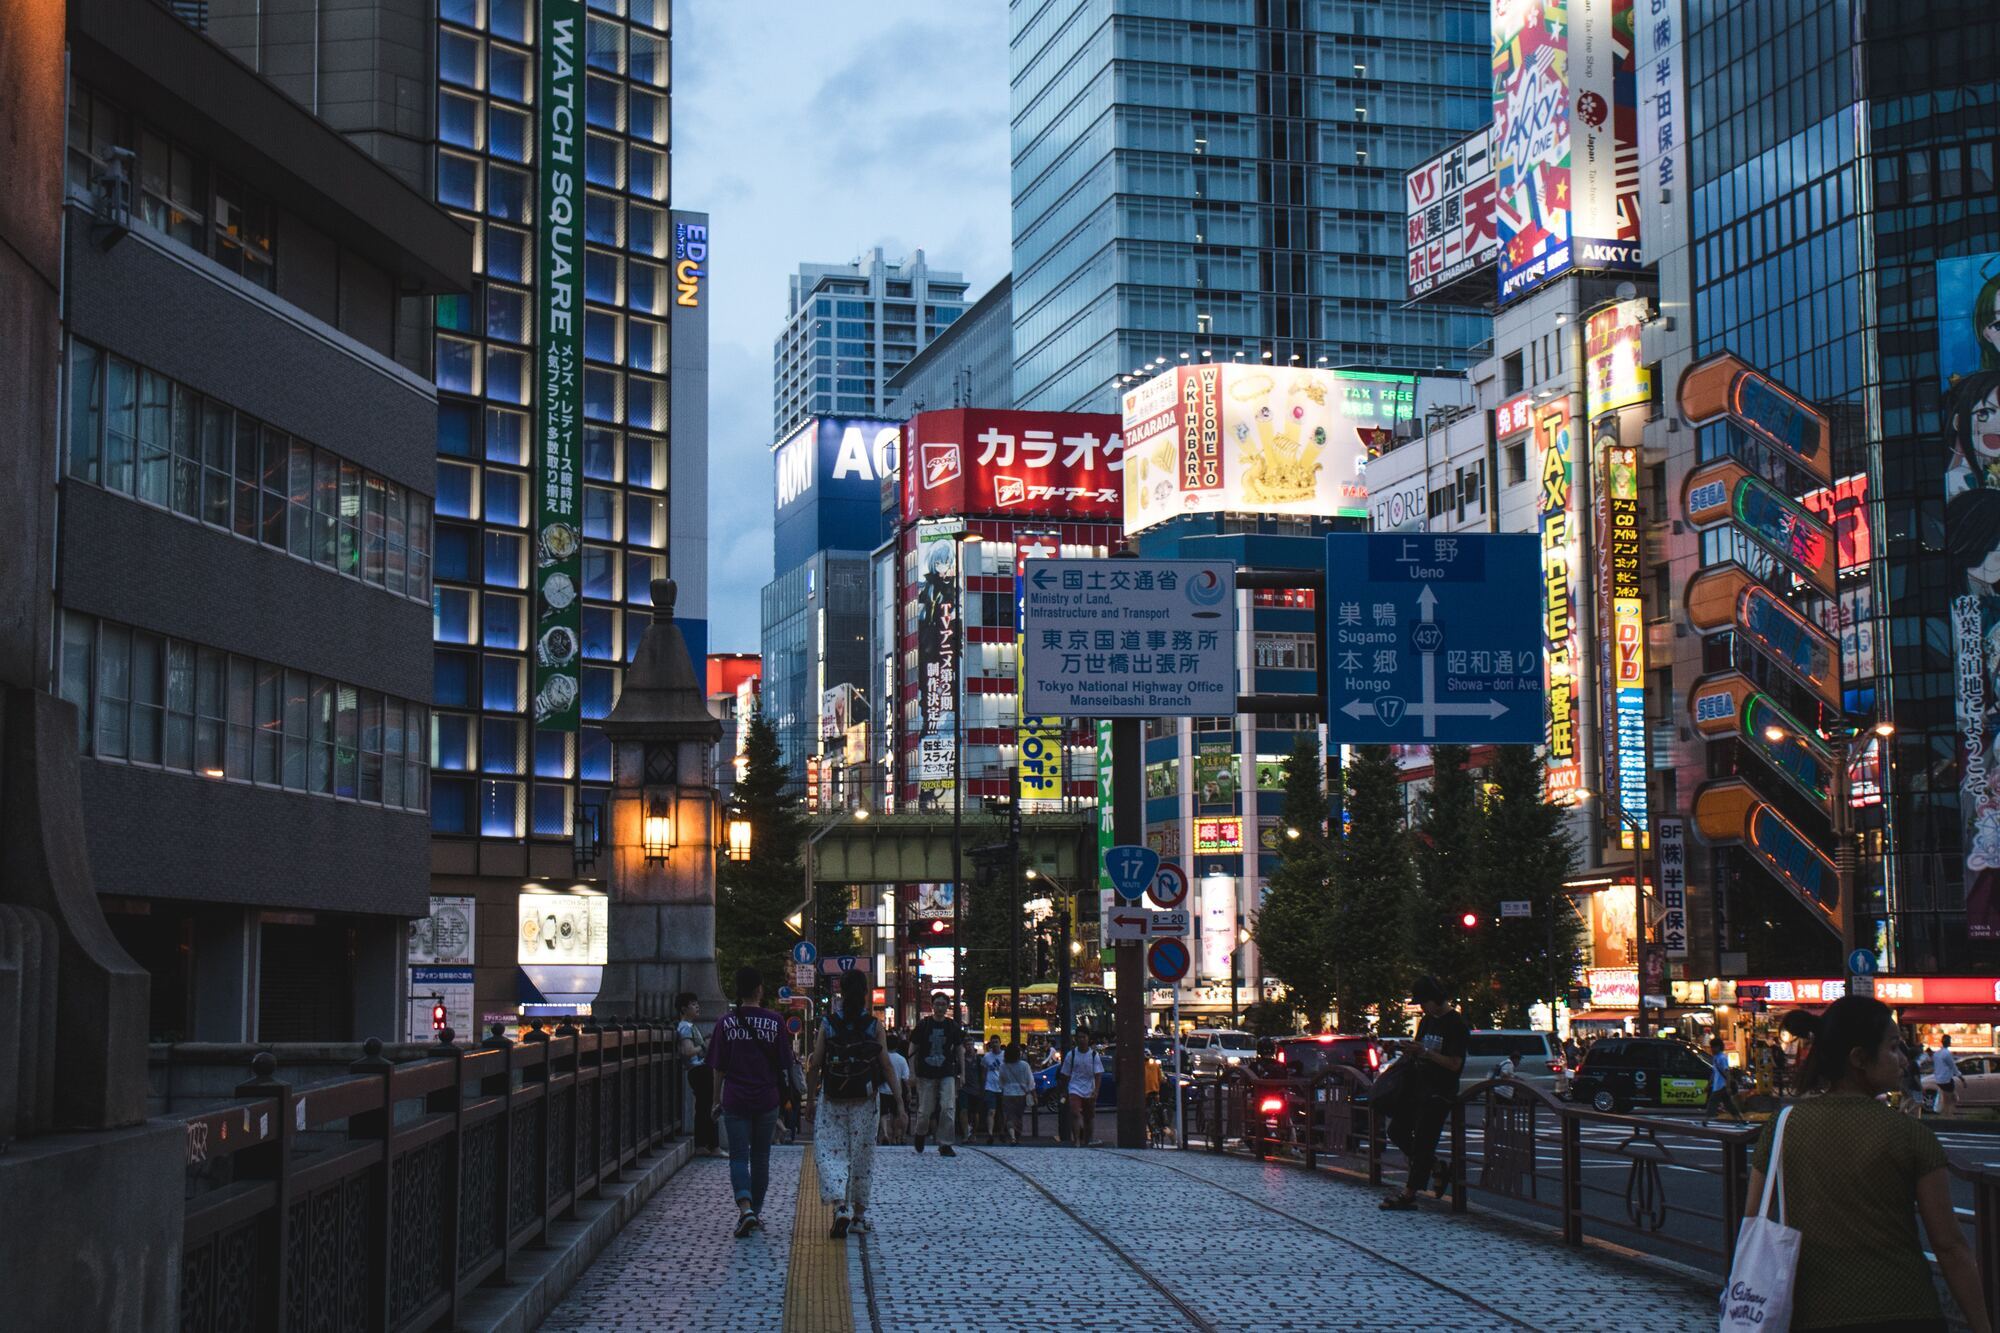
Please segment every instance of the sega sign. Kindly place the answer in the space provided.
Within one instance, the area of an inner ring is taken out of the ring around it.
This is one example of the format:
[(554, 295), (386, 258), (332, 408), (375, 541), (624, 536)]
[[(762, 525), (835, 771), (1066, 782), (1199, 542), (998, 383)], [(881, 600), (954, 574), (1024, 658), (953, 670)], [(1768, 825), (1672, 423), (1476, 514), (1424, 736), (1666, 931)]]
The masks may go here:
[(706, 263), (708, 256), (708, 228), (706, 224), (675, 222), (674, 227), (674, 273), (676, 288), (675, 304), (685, 307), (697, 307), (700, 303), (700, 292), (707, 276)]
[(933, 516), (980, 515), (1116, 520), (1122, 515), (1121, 477), (1124, 447), (1118, 415), (965, 409), (918, 413), (905, 426), (911, 465), (902, 476), (903, 516), (906, 523)]
[(863, 419), (819, 418), (810, 420), (773, 449), (776, 510), (774, 553), (778, 572), (795, 567), (816, 552), (826, 549), (870, 550), (881, 540), (881, 482), (896, 473), (901, 432), (895, 423)]

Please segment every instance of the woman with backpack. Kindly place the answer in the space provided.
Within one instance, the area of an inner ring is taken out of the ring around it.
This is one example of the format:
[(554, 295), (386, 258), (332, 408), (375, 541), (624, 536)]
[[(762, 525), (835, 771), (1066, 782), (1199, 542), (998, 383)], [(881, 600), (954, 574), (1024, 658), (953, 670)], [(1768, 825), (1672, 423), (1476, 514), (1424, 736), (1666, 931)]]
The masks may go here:
[(867, 974), (855, 971), (840, 975), (838, 1009), (823, 1022), (806, 1073), (809, 1100), (814, 1087), (820, 1091), (814, 1131), (814, 1154), (822, 1200), (837, 1207), (830, 1234), (835, 1238), (870, 1229), (866, 1217), (879, 1112), (877, 1086), (887, 1085), (901, 1106), (901, 1081), (889, 1056), (882, 1028), (870, 1011)]
[[(1766, 1174), (1775, 1169), (1780, 1177), (1778, 1221), (1800, 1233), (1793, 1287), (1792, 1329), (1851, 1328), (1943, 1333), (1947, 1326), (1918, 1231), (1919, 1218), (1946, 1284), (1973, 1333), (1991, 1333), (1976, 1261), (1952, 1207), (1946, 1155), (1930, 1128), (1891, 1111), (1877, 1099), (1901, 1085), (1905, 1056), (1891, 1009), (1871, 997), (1847, 996), (1828, 1006), (1813, 1030), (1811, 1049), (1797, 1070), (1801, 1097), (1767, 1127), (1755, 1151), (1747, 1192), (1751, 1211), (1762, 1201)], [(1784, 1127), (1775, 1168), (1772, 1161), (1779, 1126)]]

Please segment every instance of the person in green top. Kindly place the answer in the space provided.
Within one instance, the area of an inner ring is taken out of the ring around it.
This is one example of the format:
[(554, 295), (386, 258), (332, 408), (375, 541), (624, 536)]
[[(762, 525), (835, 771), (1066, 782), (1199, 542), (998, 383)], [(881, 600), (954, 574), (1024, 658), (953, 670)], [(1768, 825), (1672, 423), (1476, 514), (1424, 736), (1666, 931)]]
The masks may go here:
[[(1940, 1268), (1973, 1333), (1992, 1333), (1975, 1260), (1956, 1218), (1948, 1190), (1947, 1157), (1930, 1128), (1891, 1111), (1877, 1098), (1900, 1087), (1905, 1056), (1890, 1009), (1872, 998), (1849, 996), (1830, 1005), (1819, 1021), (1797, 1082), (1804, 1096), (1793, 1108), (1782, 1157), (1785, 1222), (1801, 1232), (1792, 1329), (1846, 1328), (1943, 1333), (1947, 1327), (1916, 1227), (1919, 1214)], [(1755, 1209), (1770, 1164), (1774, 1119), (1758, 1142), (1749, 1183), (1749, 1209)]]

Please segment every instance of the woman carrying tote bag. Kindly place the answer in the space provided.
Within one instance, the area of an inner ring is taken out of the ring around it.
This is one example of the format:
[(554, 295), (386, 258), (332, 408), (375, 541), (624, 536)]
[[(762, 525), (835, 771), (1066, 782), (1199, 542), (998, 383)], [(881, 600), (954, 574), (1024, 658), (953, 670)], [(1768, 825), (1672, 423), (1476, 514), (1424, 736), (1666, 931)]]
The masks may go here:
[[(1917, 1228), (1918, 1215), (1949, 1288), (1974, 1333), (1993, 1333), (1973, 1254), (1952, 1211), (1945, 1154), (1930, 1128), (1890, 1110), (1877, 1098), (1901, 1086), (1904, 1055), (1891, 1010), (1872, 998), (1846, 997), (1830, 1005), (1818, 1024), (1809, 1055), (1798, 1073), (1802, 1098), (1768, 1126), (1755, 1151), (1747, 1196), (1750, 1209), (1762, 1203), (1777, 1144), (1777, 1222), (1798, 1232), (1789, 1327), (1795, 1329), (1865, 1328), (1890, 1333), (1945, 1333), (1946, 1325)], [(1778, 1292), (1786, 1245), (1754, 1214), (1746, 1220), (1738, 1263), (1723, 1297), (1723, 1329), (1743, 1327), (1742, 1298), (1757, 1291)], [(1788, 1325), (1767, 1319), (1757, 1325), (1765, 1333), (1779, 1333)]]

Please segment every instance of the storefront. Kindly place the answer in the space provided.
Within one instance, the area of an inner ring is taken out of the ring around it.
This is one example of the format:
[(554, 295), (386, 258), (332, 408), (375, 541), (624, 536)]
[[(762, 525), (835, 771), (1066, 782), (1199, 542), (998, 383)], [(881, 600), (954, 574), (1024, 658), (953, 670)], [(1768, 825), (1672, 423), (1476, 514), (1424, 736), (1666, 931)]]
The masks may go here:
[[(1955, 1050), (1996, 1050), (1995, 1029), (2000, 1023), (2000, 981), (1992, 977), (1905, 977), (1888, 975), (1875, 978), (1875, 997), (1895, 1010), (1899, 1021), (1922, 1048), (1934, 1048), (1948, 1035)], [(1719, 984), (1718, 1018), (1740, 1015), (1730, 1026), (1730, 1039), (1741, 1037), (1743, 1031), (1774, 1029), (1786, 1013), (1799, 1008), (1814, 1013), (1848, 994), (1848, 982), (1842, 978), (1766, 978)]]
[(1579, 1041), (1610, 1035), (1625, 1035), (1634, 1031), (1638, 1015), (1639, 990), (1637, 969), (1632, 967), (1592, 967), (1584, 970), (1584, 985), (1589, 993), (1588, 1002), (1570, 1007), (1567, 1035)]

